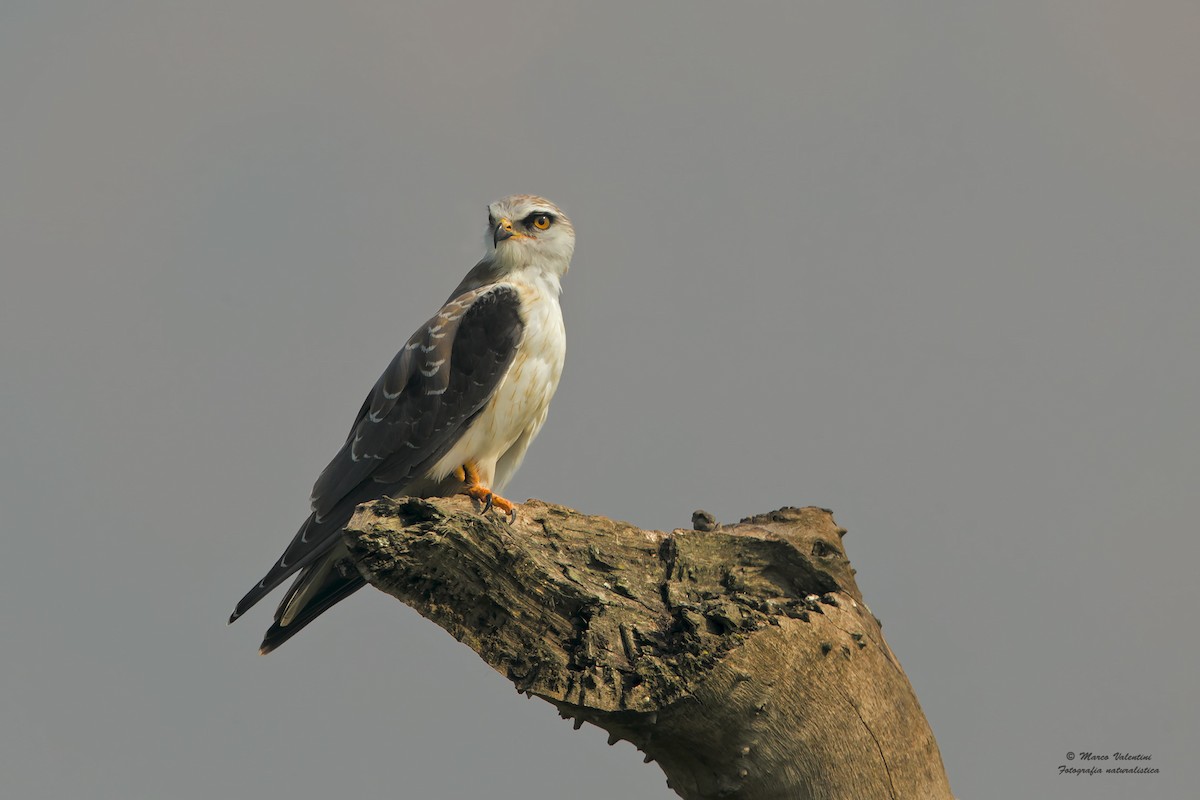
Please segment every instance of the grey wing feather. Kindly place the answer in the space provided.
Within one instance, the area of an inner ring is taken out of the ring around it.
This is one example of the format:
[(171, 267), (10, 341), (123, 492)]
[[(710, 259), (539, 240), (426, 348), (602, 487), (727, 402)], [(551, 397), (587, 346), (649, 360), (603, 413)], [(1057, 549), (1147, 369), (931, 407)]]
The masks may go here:
[(523, 333), (516, 289), (502, 284), (469, 291), (454, 299), (412, 337), (381, 376), (366, 399), (345, 442), (317, 480), (311, 497), (312, 511), (279, 560), (252, 590), (239, 602), (230, 620), (236, 619), (279, 584), (326, 553), (334, 545), (357, 505), (385, 495), (402, 494), (405, 486), (421, 478), (451, 447), (493, 394), (511, 365)]

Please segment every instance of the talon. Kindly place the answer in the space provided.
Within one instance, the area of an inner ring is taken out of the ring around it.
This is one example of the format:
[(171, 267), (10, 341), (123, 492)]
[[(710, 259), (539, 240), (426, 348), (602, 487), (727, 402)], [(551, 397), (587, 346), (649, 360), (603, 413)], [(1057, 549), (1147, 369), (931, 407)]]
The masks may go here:
[[(487, 487), (482, 484), (477, 466), (469, 462), (461, 466), (462, 480), (467, 484), (462, 493), (483, 504), (482, 513), (485, 514), (493, 510), (502, 512), (506, 520), (515, 521), (516, 517), (516, 507), (512, 502), (494, 493)], [(454, 474), (457, 479), (459, 470), (455, 470)]]

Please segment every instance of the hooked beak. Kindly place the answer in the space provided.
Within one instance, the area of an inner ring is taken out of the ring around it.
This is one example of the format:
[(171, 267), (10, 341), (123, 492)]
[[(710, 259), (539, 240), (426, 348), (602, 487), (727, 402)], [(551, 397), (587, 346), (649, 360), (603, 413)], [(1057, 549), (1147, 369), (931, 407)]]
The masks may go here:
[(501, 218), (494, 229), (493, 236), (493, 241), (495, 246), (504, 241), (516, 235), (510, 220), (506, 218)]
[(493, 232), (493, 242), (496, 247), (501, 242), (510, 239), (532, 239), (536, 237), (521, 233), (515, 230), (511, 221), (507, 218), (501, 218), (497, 224)]

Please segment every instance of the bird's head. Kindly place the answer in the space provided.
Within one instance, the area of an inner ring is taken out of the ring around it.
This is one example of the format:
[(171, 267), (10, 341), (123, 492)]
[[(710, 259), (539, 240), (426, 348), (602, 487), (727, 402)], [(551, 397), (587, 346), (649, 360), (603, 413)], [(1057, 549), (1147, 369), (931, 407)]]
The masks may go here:
[(541, 197), (530, 195), (513, 195), (494, 202), (488, 208), (488, 230), (486, 236), (488, 256), (498, 268), (506, 272), (531, 268), (561, 278), (567, 271), (575, 247), (575, 231), (569, 218), (553, 203)]

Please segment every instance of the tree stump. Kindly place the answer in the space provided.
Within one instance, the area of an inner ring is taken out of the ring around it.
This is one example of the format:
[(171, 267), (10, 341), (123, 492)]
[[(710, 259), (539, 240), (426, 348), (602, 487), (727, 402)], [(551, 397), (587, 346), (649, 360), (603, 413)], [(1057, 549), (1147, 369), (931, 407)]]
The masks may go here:
[(701, 511), (693, 518), (696, 530), (654, 531), (535, 500), (526, 501), (512, 526), (494, 515), (481, 515), (467, 498), (377, 500), (360, 506), (344, 533), (355, 566), (369, 583), (408, 604), (474, 650), (521, 691), (551, 702), (561, 715), (608, 730), (611, 743), (627, 739), (665, 771), (670, 788), (687, 800), (733, 797), (743, 800), (790, 800), (899, 798), (952, 799), (937, 745), (908, 680), (861, 595), (830, 510), (788, 507), (722, 528)]

